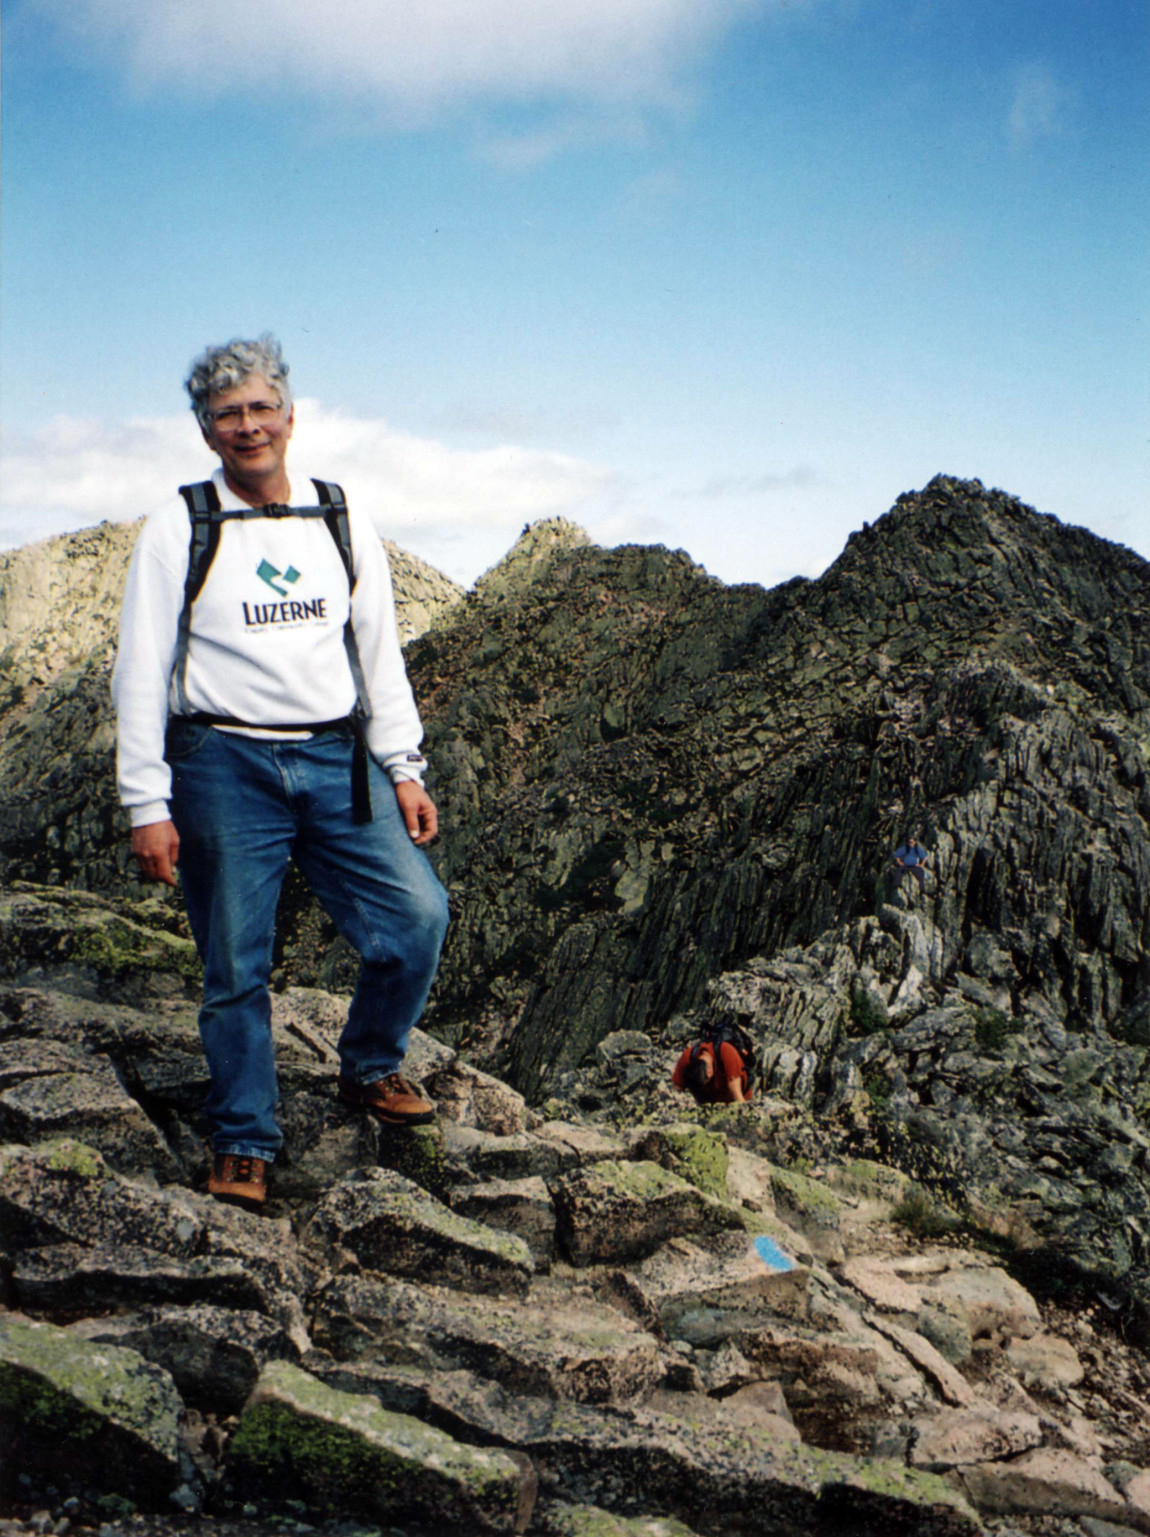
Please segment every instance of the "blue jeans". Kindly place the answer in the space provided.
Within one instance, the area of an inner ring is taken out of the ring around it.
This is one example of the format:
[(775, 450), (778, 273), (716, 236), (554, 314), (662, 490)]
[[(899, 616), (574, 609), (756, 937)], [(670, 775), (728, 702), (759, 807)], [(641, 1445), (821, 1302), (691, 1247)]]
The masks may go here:
[(411, 1029), (421, 1013), (434, 977), (447, 925), (447, 899), (423, 852), (412, 843), (388, 775), (370, 762), (373, 822), (356, 825), (351, 809), (352, 732), (336, 730), (299, 741), (260, 740), (173, 718), (166, 753), (173, 772), (172, 817), (180, 837), (179, 866), (189, 920), (204, 968), (204, 997), (198, 1023), (212, 1081), (205, 1109), (214, 1127), (213, 1150), (272, 1160), (283, 1139), (276, 1118), (277, 1088), (268, 991), (277, 901), (290, 858), (294, 860), (337, 928), (362, 957), (360, 977), (338, 1045), (342, 1075), (367, 1085), (399, 1069)]

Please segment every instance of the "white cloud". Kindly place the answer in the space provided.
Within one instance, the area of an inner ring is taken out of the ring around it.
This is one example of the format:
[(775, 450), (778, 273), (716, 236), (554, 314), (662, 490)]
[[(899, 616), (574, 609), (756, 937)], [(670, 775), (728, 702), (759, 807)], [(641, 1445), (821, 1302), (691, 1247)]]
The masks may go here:
[[(384, 421), (359, 418), (326, 408), (314, 400), (299, 400), (290, 462), (301, 475), (312, 472), (341, 480), (349, 497), (368, 508), (380, 533), (467, 581), (505, 552), (524, 523), (546, 516), (565, 515), (576, 519), (612, 490), (612, 471), (572, 456), (510, 444), (479, 450), (459, 450), (439, 441), (393, 430)], [(169, 499), (179, 484), (208, 475), (215, 464), (189, 414), (112, 423), (58, 416), (34, 435), (6, 443), (0, 457), (5, 507), (0, 526), (4, 543), (17, 544), (103, 520), (130, 521)]]
[(1035, 62), (1025, 66), (1016, 72), (1012, 82), (1012, 96), (1007, 125), (1009, 142), (1016, 149), (1026, 148), (1037, 140), (1054, 136), (1062, 130), (1065, 111), (1071, 100), (1071, 93), (1045, 64)]
[(783, 473), (766, 473), (755, 476), (746, 474), (711, 477), (696, 491), (687, 494), (714, 499), (767, 497), (816, 484), (817, 478), (813, 468), (801, 464)]
[(264, 5), (236, 0), (39, 0), (39, 8), (66, 34), (122, 63), (139, 85), (211, 93), (266, 87), (322, 95), (373, 99), (401, 118), (423, 119), (443, 108), (477, 101), (526, 102), (571, 101), (622, 106), (674, 101), (682, 71), (741, 14), (779, 5), (783, 0), (417, 0), (331, 0), (319, 7), (310, 0), (278, 0)]

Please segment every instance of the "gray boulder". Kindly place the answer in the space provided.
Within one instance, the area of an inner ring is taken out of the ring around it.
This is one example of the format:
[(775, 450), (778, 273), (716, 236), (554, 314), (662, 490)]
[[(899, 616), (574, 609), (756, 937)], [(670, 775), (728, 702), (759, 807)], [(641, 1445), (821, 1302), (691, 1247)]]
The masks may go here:
[(169, 1499), (185, 1482), (180, 1437), (182, 1403), (170, 1376), (133, 1350), (85, 1341), (69, 1331), (9, 1314), (0, 1316), (0, 1479), (8, 1499), (16, 1494), (16, 1473), (25, 1470), (74, 1491), (90, 1486), (119, 1493), (148, 1508), (171, 1509)]
[(715, 1234), (744, 1226), (739, 1215), (730, 1207), (702, 1193), (696, 1185), (648, 1160), (632, 1162), (601, 1161), (560, 1178), (553, 1187), (559, 1244), (575, 1266), (612, 1263), (642, 1258), (672, 1238), (700, 1234)]
[(413, 1182), (391, 1170), (367, 1168), (346, 1176), (320, 1201), (302, 1236), (305, 1248), (332, 1260), (349, 1251), (366, 1269), (399, 1277), (434, 1277), (439, 1283), (453, 1284), (467, 1291), (525, 1294), (535, 1265), (523, 1239), (456, 1214)]
[(466, 1446), (415, 1419), (391, 1413), (366, 1396), (341, 1393), (285, 1362), (265, 1367), (227, 1448), (227, 1474), (238, 1490), (248, 1497), (298, 1498), (314, 1509), (364, 1514), (391, 1524), (402, 1522), (479, 1533), (523, 1533), (530, 1519), (536, 1496), (536, 1478), (527, 1460), (499, 1451)]
[(161, 1307), (82, 1320), (71, 1327), (70, 1332), (94, 1344), (112, 1344), (131, 1349), (168, 1372), (187, 1405), (220, 1413), (238, 1413), (253, 1390), (263, 1367), (275, 1359), (298, 1363), (300, 1351), (283, 1327), (259, 1312), (212, 1304)]

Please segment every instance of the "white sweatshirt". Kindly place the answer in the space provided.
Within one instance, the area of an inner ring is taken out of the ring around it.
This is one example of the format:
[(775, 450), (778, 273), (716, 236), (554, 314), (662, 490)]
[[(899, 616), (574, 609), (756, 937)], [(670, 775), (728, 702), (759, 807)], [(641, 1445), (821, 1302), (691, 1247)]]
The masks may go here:
[[(193, 606), (185, 681), (187, 709), (266, 723), (321, 721), (352, 713), (357, 691), (342, 636), (349, 609), (349, 583), (335, 540), (321, 517), (225, 520), (209, 575)], [(148, 517), (133, 553), (127, 580), (112, 687), (118, 722), (118, 779), (121, 799), (135, 827), (168, 819), (171, 775), (163, 754), (168, 713), (178, 713), (174, 667), (191, 532), (187, 505), (179, 495)], [(364, 514), (348, 509), (355, 580), (351, 615), (368, 697), (367, 745), (394, 781), (423, 778), (422, 727), (406, 673), (397, 630), (390, 573), (382, 543)], [(310, 479), (290, 475), (294, 505), (313, 506), (317, 499)], [(224, 511), (247, 506), (230, 491), (219, 468), (213, 478)]]

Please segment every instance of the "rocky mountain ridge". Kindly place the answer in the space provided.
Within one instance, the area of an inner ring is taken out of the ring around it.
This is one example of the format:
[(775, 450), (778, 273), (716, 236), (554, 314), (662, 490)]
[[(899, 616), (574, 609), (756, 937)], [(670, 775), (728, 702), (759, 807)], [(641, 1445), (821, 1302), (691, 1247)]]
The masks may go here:
[[(349, 957), (298, 885), (285, 890), (274, 987), (288, 1139), (272, 1223), (221, 1212), (202, 1198), (195, 962), (177, 899), (133, 882), (112, 797), (106, 676), (118, 533), (49, 590), (90, 595), (96, 619), (62, 643), (0, 576), (0, 691), (0, 1141), (6, 1403), (50, 1400), (67, 1419), (78, 1391), (54, 1363), (84, 1342), (147, 1390), (144, 1420), (166, 1427), (163, 1455), (124, 1498), (262, 1519), (286, 1496), (313, 1521), (349, 1512), (429, 1536), (446, 1527), (603, 1537), (746, 1531), (1021, 1531), (1095, 1537), (1148, 1529), (1150, 1301), (1150, 566), (977, 483), (940, 477), (855, 536), (824, 577), (772, 590), (722, 586), (678, 552), (598, 548), (561, 521), (536, 525), (470, 595), (441, 591), (442, 607), (407, 649), (446, 833), (434, 857), (452, 896), (453, 926), (416, 1063), (441, 1106), (438, 1132), (388, 1145), (331, 1101), (332, 1047), (352, 973)], [(673, 1055), (709, 1021), (745, 1026), (759, 1045), (762, 1098), (753, 1108), (701, 1113), (667, 1087)], [(894, 888), (889, 851), (912, 829), (931, 850), (927, 890)], [(301, 1449), (331, 1443), (337, 1423), (352, 1466), (371, 1469), (372, 1504)], [(410, 1508), (384, 1495), (432, 1464), (455, 1472)], [(76, 1473), (75, 1510), (89, 1513), (101, 1484)], [(9, 1499), (52, 1501), (41, 1473)]]

